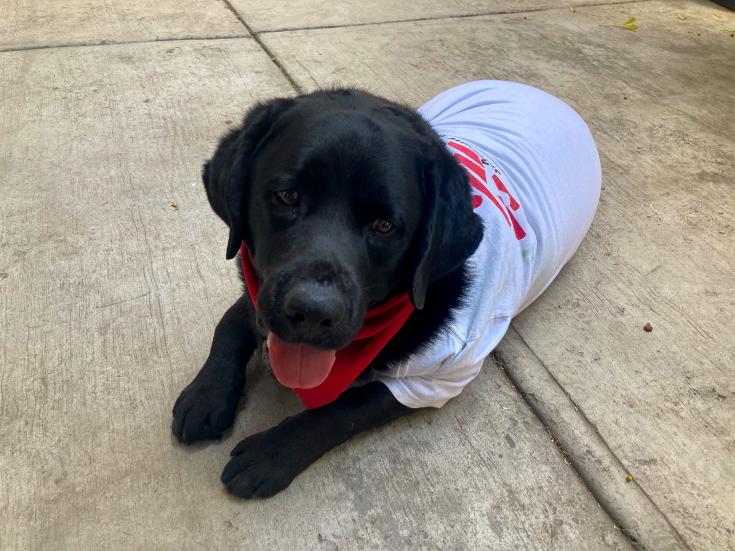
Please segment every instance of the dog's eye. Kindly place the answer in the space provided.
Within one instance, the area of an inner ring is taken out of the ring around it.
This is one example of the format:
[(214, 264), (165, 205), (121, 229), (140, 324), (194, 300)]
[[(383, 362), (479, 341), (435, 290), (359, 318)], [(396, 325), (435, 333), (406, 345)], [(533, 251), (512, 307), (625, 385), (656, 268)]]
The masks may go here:
[(277, 191), (275, 194), (277, 200), (284, 205), (289, 206), (294, 206), (298, 205), (299, 201), (299, 195), (297, 191), (293, 190), (287, 190), (283, 191)]
[(393, 231), (394, 227), (392, 223), (386, 220), (382, 219), (378, 219), (373, 222), (371, 226), (371, 229), (376, 232), (382, 234), (388, 234)]

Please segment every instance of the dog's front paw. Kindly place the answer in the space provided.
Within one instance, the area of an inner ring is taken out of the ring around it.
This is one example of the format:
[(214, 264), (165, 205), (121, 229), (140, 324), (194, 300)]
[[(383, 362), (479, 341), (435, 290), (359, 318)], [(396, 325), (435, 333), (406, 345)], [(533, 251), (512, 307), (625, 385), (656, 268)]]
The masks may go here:
[(279, 426), (275, 428), (253, 435), (241, 441), (231, 453), (232, 457), (222, 473), (221, 479), (230, 493), (240, 497), (270, 497), (286, 488), (299, 473), (303, 471), (310, 462), (300, 455), (305, 452), (284, 439)]
[(174, 406), (172, 428), (174, 434), (179, 441), (188, 444), (199, 440), (219, 438), (232, 424), (236, 414), (240, 393), (231, 388), (195, 381), (182, 391)]

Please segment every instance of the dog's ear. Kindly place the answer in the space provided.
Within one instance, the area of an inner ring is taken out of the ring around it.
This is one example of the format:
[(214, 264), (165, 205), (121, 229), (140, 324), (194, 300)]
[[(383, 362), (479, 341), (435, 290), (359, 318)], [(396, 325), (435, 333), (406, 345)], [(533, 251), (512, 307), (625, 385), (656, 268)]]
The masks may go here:
[(249, 168), (258, 151), (269, 135), (275, 123), (295, 102), (291, 99), (275, 99), (264, 103), (258, 104), (249, 110), (241, 127), (230, 132), (222, 138), (212, 158), (203, 165), (202, 180), (212, 209), (229, 226), (229, 235), (226, 253), (227, 260), (233, 258), (236, 254), (246, 233), (243, 217), (247, 211)]
[(434, 147), (434, 159), (425, 164), (423, 182), (425, 208), (424, 215), (419, 231), (416, 251), (412, 286), (410, 296), (415, 308), (423, 309), (428, 287), (437, 280), (460, 267), (475, 252), (482, 238), (483, 232), (483, 225), (480, 217), (473, 212), (470, 185), (466, 173), (442, 145)]

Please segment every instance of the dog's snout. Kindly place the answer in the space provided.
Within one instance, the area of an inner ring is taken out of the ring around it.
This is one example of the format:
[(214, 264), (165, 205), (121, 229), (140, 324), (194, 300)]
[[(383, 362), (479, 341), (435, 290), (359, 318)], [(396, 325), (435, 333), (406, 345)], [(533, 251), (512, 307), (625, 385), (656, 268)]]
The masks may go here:
[(284, 296), (284, 310), (287, 318), (292, 328), (303, 334), (316, 334), (328, 332), (343, 321), (346, 311), (344, 299), (339, 291), (333, 286), (305, 282), (294, 285)]

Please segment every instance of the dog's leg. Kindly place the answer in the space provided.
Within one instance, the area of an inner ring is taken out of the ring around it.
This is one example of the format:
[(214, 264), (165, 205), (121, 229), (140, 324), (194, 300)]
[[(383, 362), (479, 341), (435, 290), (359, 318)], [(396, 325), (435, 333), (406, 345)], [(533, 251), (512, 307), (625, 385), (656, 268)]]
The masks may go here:
[(399, 403), (381, 382), (374, 382), (348, 390), (332, 403), (317, 409), (309, 410), (288, 418), (274, 428), (251, 436), (240, 442), (231, 453), (233, 457), (223, 471), (222, 480), (230, 492), (241, 497), (266, 497), (271, 496), (286, 488), (296, 476), (327, 451), (344, 442), (357, 433), (382, 425), (413, 410)]
[(204, 365), (196, 377), (181, 393), (174, 406), (172, 429), (178, 440), (184, 443), (190, 443), (198, 440), (216, 438), (232, 425), (236, 414), (237, 405), (245, 385), (245, 366), (256, 347), (257, 340), (250, 321), (253, 314), (251, 303), (247, 296), (243, 296), (226, 312), (216, 328), (209, 356)]

